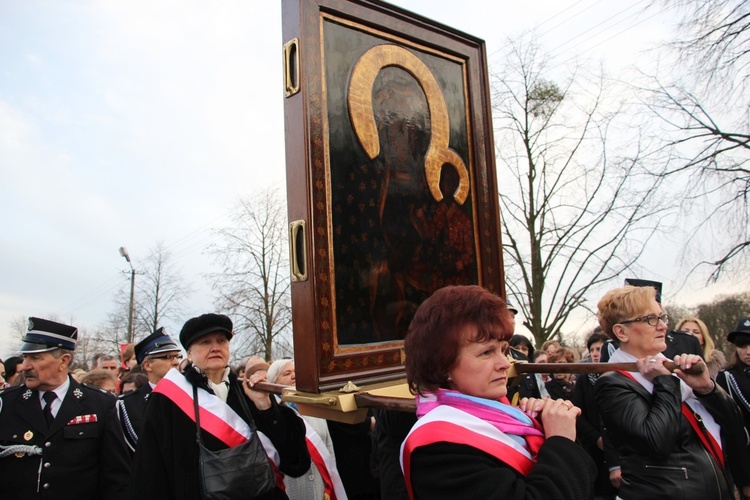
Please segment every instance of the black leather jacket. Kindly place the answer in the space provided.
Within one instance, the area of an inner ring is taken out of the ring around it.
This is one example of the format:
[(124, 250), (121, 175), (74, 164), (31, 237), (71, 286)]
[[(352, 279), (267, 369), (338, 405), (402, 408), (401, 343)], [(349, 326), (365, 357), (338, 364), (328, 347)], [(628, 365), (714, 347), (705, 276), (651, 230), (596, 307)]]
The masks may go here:
[[(623, 481), (618, 495), (625, 500), (658, 498), (681, 499), (733, 499), (731, 475), (720, 468), (707, 452), (687, 420), (681, 413), (681, 397), (679, 379), (670, 375), (658, 376), (653, 381), (653, 395), (639, 384), (620, 373), (613, 372), (600, 377), (595, 386), (595, 397), (605, 431), (619, 453)], [(717, 386), (713, 392), (699, 399), (721, 427), (722, 443), (741, 438), (741, 416), (737, 407), (725, 392)]]

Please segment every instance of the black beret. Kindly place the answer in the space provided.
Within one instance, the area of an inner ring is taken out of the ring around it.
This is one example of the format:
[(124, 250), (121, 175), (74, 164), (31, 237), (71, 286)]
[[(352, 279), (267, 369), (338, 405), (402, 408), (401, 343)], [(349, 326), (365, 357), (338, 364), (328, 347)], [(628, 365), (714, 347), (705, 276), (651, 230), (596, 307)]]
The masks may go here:
[(208, 334), (218, 332), (224, 333), (229, 341), (233, 334), (233, 324), (231, 320), (228, 316), (219, 314), (210, 313), (189, 319), (182, 328), (179, 336), (182, 346), (187, 350), (191, 344), (201, 337)]

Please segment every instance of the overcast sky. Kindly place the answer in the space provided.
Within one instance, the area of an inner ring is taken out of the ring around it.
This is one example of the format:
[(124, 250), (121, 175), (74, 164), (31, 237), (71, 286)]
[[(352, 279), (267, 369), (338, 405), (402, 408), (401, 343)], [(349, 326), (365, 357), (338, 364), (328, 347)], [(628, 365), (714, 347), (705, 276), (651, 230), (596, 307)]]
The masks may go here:
[[(119, 246), (127, 246), (136, 268), (158, 241), (163, 241), (196, 291), (190, 301), (188, 315), (212, 311), (212, 296), (202, 275), (212, 269), (204, 250), (210, 238), (210, 230), (223, 222), (236, 198), (270, 186), (285, 192), (283, 105), (281, 82), (281, 7), (278, 1), (74, 1), (3, 0), (0, 4), (0, 211), (3, 222), (0, 237), (0, 356), (8, 356), (13, 338), (9, 322), (29, 316), (53, 316), (85, 328), (103, 323), (112, 310), (115, 291), (128, 286), (127, 262), (117, 254)], [(541, 44), (562, 64), (574, 56), (602, 60), (611, 73), (625, 72), (629, 65), (652, 57), (641, 52), (667, 38), (673, 18), (658, 10), (642, 11), (647, 2), (603, 0), (513, 2), (469, 0), (401, 0), (393, 3), (486, 40), (491, 68), (500, 59), (508, 37), (536, 27)], [(667, 256), (667, 261), (653, 266), (656, 279), (677, 280), (669, 274), (674, 256)], [(701, 282), (686, 287), (686, 302), (698, 291), (706, 295)], [(166, 325), (175, 337), (181, 325)]]

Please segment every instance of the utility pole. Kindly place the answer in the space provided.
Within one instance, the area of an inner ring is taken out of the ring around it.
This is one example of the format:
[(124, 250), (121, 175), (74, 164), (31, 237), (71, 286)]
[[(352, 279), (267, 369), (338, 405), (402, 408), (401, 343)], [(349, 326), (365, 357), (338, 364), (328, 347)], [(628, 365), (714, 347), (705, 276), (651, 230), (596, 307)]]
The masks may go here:
[(133, 343), (133, 330), (134, 308), (134, 288), (135, 278), (136, 272), (132, 265), (127, 249), (124, 247), (120, 247), (119, 250), (120, 255), (125, 258), (130, 266), (131, 270), (131, 279), (130, 302), (129, 306), (128, 329), (128, 343)]

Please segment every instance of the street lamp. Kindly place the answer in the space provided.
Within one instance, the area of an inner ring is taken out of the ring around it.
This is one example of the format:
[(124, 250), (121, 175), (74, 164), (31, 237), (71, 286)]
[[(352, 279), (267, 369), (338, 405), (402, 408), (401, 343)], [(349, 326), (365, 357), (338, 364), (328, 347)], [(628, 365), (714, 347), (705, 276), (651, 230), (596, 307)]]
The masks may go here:
[(125, 258), (130, 266), (131, 270), (131, 279), (130, 302), (129, 308), (128, 329), (128, 343), (133, 343), (133, 329), (134, 307), (134, 285), (136, 272), (133, 267), (127, 249), (124, 247), (120, 247), (119, 250), (120, 255)]

